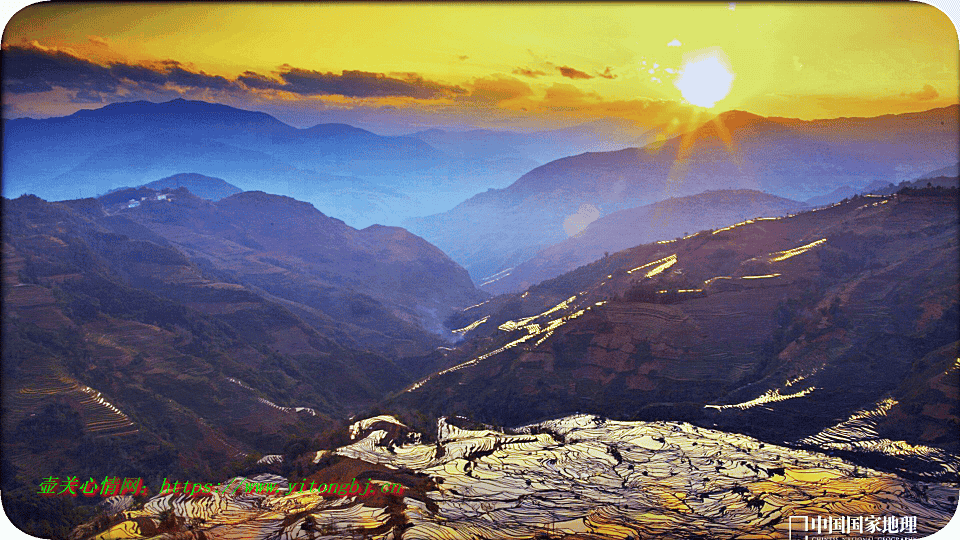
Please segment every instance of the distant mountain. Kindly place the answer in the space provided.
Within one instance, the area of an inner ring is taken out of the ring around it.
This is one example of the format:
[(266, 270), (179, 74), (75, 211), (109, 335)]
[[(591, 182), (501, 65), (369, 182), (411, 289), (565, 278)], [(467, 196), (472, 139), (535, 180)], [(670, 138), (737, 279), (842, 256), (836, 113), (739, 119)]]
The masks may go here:
[(483, 290), (496, 294), (521, 291), (534, 284), (552, 278), (626, 248), (659, 240), (669, 240), (707, 229), (718, 228), (758, 217), (779, 217), (805, 208), (806, 204), (752, 190), (720, 190), (686, 197), (674, 198), (636, 208), (618, 211), (593, 221), (581, 232), (559, 243), (544, 249), (498, 279), (482, 286)]
[(886, 196), (860, 196), (824, 209), (701, 232), (684, 239), (648, 244), (621, 251), (519, 293), (500, 296), (466, 310), (448, 322), (466, 341), (439, 364), (436, 371), (387, 403), (390, 411), (421, 411), (429, 417), (463, 415), (491, 425), (520, 425), (577, 411), (620, 420), (685, 420), (703, 427), (745, 434), (763, 441), (826, 452), (912, 477), (954, 479), (958, 452), (958, 352), (960, 328), (957, 190), (927, 188)]
[(957, 161), (958, 106), (917, 113), (865, 119), (841, 119), (810, 122), (765, 118), (738, 110), (724, 113), (686, 134), (656, 144), (612, 152), (588, 153), (559, 159), (532, 170), (508, 187), (478, 194), (445, 213), (407, 220), (404, 226), (434, 243), (467, 268), (478, 283), (527, 259), (545, 247), (563, 240), (568, 234), (563, 223), (583, 209), (603, 215), (669, 198), (720, 189), (754, 189), (801, 201), (845, 186), (863, 187), (875, 181), (901, 177), (907, 171), (926, 171)]
[(956, 177), (960, 176), (960, 162), (925, 174), (918, 179), (928, 179), (942, 177)]
[(653, 141), (655, 129), (641, 125), (632, 120), (617, 118), (606, 118), (565, 128), (524, 133), (520, 132), (484, 130), (453, 131), (435, 128), (414, 133), (409, 136), (422, 140), (451, 156), (496, 161), (512, 160), (527, 167), (525, 172), (543, 163), (564, 157), (590, 151), (609, 151), (645, 145)]
[[(4, 120), (4, 196), (11, 197), (29, 193), (50, 200), (72, 199), (131, 185), (139, 185), (186, 171), (218, 178), (228, 178), (242, 190), (257, 190), (309, 200), (329, 214), (348, 216), (357, 227), (380, 222), (398, 224), (401, 218), (438, 212), (490, 186), (503, 187), (537, 164), (528, 160), (449, 156), (414, 137), (384, 136), (344, 124), (321, 124), (305, 129), (294, 128), (269, 115), (213, 103), (178, 99), (163, 103), (141, 101), (113, 104), (60, 118)], [(354, 186), (344, 192), (344, 181)]]
[(440, 157), (437, 152), (421, 141), (399, 137), (381, 137), (360, 129), (339, 125), (321, 125), (302, 130), (287, 125), (269, 115), (206, 102), (177, 99), (166, 103), (136, 102), (112, 104), (99, 109), (80, 111), (67, 117), (40, 120), (22, 119), (5, 122), (5, 154), (11, 161), (10, 167), (5, 167), (5, 193), (30, 192), (46, 198), (73, 198), (78, 186), (102, 192), (119, 185), (129, 185), (189, 170), (214, 177), (227, 176), (242, 184), (245, 189), (275, 188), (285, 192), (289, 181), (323, 184), (324, 172), (311, 167), (322, 164), (322, 160), (348, 161), (357, 159), (379, 161)]
[(57, 141), (58, 145), (66, 143), (74, 145), (87, 144), (91, 142), (112, 143), (118, 139), (139, 137), (150, 133), (188, 126), (200, 130), (228, 130), (250, 132), (274, 136), (291, 135), (298, 130), (265, 113), (245, 110), (209, 102), (175, 99), (167, 102), (158, 103), (143, 101), (113, 103), (98, 109), (82, 110), (68, 116), (43, 119), (22, 118), (6, 121), (4, 128), (15, 138), (13, 142), (37, 142), (53, 134), (71, 135), (73, 140)]
[[(528, 170), (541, 164), (543, 156), (531, 148), (538, 140), (535, 135), (516, 132), (483, 130), (454, 131), (435, 128), (409, 134), (409, 136), (423, 141), (452, 157), (490, 161), (498, 160), (502, 161), (511, 160), (525, 165)], [(559, 148), (554, 147), (548, 152), (561, 152)]]
[(145, 184), (141, 186), (156, 190), (186, 188), (193, 194), (204, 199), (216, 201), (228, 196), (242, 192), (243, 190), (221, 179), (194, 173), (181, 173)]
[(834, 203), (853, 196), (863, 192), (870, 192), (870, 186), (875, 185), (875, 181), (863, 189), (858, 189), (848, 185), (841, 186), (829, 193), (809, 198), (805, 202), (811, 206), (823, 206)]
[(958, 177), (958, 168), (960, 168), (960, 163), (927, 173), (912, 181), (903, 181), (896, 185), (890, 182), (885, 185), (875, 184), (868, 187), (865, 192), (881, 195), (889, 195), (897, 192), (904, 188), (921, 189), (928, 187), (955, 188), (960, 187), (960, 177)]
[(928, 171), (957, 161), (958, 144), (957, 133), (959, 104), (913, 113), (892, 114), (866, 118), (842, 118), (807, 121), (774, 117), (769, 120), (797, 130), (805, 135), (828, 144), (841, 146), (844, 153), (854, 159), (875, 163), (892, 172), (886, 180), (900, 181), (912, 179)]
[(443, 342), (437, 335), (442, 332), (441, 322), (454, 310), (480, 301), (485, 295), (475, 289), (466, 272), (434, 246), (398, 227), (372, 226), (359, 231), (320, 212), (308, 203), (261, 192), (242, 192), (214, 202), (202, 200), (182, 189), (169, 193), (163, 201), (150, 196), (134, 207), (120, 209), (115, 215), (138, 224), (171, 243), (210, 272), (249, 287), (282, 304), (328, 335), (352, 346), (370, 348), (392, 355), (424, 354)]
[[(112, 184), (92, 178), (77, 178), (73, 185), (49, 185), (52, 179), (68, 173), (98, 151), (121, 144), (145, 138), (162, 141), (181, 128), (189, 128), (189, 132), (206, 134), (227, 132), (250, 131), (269, 136), (297, 130), (264, 113), (252, 112), (217, 104), (178, 99), (163, 103), (140, 101), (111, 104), (96, 110), (82, 110), (68, 116), (38, 120), (26, 118), (4, 121), (4, 155), (8, 163), (4, 172), (4, 196), (32, 193), (48, 199), (77, 197), (76, 188), (86, 186), (90, 193), (149, 180), (150, 176), (139, 176), (137, 168), (132, 170), (133, 179), (122, 184)], [(177, 170), (152, 175), (153, 179), (182, 171), (183, 167)]]
[(880, 195), (888, 195), (896, 193), (905, 188), (912, 189), (921, 189), (929, 187), (952, 188), (960, 187), (960, 179), (956, 176), (940, 176), (938, 177), (927, 177), (911, 181), (904, 181), (895, 185), (891, 183), (883, 187), (879, 187), (869, 190), (869, 193)]

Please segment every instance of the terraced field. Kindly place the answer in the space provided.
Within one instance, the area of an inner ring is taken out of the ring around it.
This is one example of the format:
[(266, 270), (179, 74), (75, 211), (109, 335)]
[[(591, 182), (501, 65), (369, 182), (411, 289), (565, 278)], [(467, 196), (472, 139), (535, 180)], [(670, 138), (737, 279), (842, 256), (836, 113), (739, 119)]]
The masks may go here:
[(11, 410), (13, 414), (21, 417), (39, 411), (44, 403), (54, 396), (64, 398), (76, 408), (80, 414), (86, 432), (95, 436), (122, 436), (135, 434), (139, 431), (129, 417), (105, 398), (99, 391), (81, 384), (64, 373), (54, 360), (41, 358), (25, 369), (27, 376), (23, 378), (28, 383), (18, 389), (17, 394), (11, 398)]
[(508, 433), (492, 430), (465, 430), (440, 418), (436, 444), (404, 443), (392, 433), (405, 428), (388, 417), (353, 425), (357, 441), (336, 450), (336, 454), (392, 470), (422, 473), (432, 479), (434, 488), (421, 493), (410, 489), (399, 501), (373, 497), (324, 498), (312, 492), (290, 493), (285, 479), (263, 476), (250, 481), (277, 481), (283, 488), (274, 495), (234, 493), (247, 479), (235, 478), (209, 498), (195, 499), (170, 495), (154, 497), (141, 507), (116, 514), (114, 526), (106, 531), (78, 530), (77, 538), (135, 538), (155, 535), (168, 512), (165, 532), (182, 534), (176, 538), (368, 538), (372, 539), (571, 538), (786, 538), (793, 516), (915, 517), (917, 537), (942, 529), (956, 509), (956, 485), (909, 481), (821, 454), (766, 444), (751, 438), (675, 422), (616, 422), (589, 415), (578, 415), (521, 427)]

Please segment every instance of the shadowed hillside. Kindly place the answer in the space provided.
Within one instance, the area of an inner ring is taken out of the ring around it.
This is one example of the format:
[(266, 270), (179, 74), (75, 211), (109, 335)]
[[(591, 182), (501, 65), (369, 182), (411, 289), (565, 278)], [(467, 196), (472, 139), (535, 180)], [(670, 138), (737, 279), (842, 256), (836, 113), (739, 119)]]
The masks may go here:
[[(134, 208), (119, 208), (114, 218), (133, 222), (174, 244), (199, 265), (230, 281), (247, 286), (283, 304), (317, 328), (323, 328), (341, 342), (372, 348), (391, 354), (422, 354), (443, 342), (435, 335), (441, 331), (441, 323), (452, 311), (480, 301), (484, 294), (476, 290), (465, 271), (429, 243), (397, 227), (372, 226), (359, 231), (316, 210), (311, 204), (260, 192), (243, 192), (215, 202), (201, 200), (183, 189), (169, 193), (163, 201), (149, 198)], [(122, 233), (126, 226), (118, 224), (115, 230)]]
[(151, 479), (177, 474), (212, 475), (230, 462), (281, 445), (295, 433), (315, 433), (331, 418), (370, 404), (407, 379), (403, 372), (382, 356), (344, 346), (305, 323), (289, 309), (240, 284), (222, 281), (166, 242), (151, 242), (146, 228), (128, 236), (111, 230), (123, 227), (136, 232), (136, 224), (107, 214), (98, 201), (90, 199), (53, 204), (29, 196), (4, 201), (3, 423), (6, 460), (19, 470), (47, 470), (55, 461), (74, 474), (102, 477), (105, 472)]

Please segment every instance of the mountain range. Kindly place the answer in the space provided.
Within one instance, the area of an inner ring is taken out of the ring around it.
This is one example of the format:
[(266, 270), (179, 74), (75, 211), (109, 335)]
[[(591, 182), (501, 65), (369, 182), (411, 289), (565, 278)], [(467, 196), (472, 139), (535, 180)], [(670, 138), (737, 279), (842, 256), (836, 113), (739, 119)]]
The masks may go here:
[(403, 223), (410, 230), (437, 245), (467, 269), (478, 284), (534, 256), (540, 250), (577, 233), (564, 225), (580, 213), (596, 217), (674, 197), (680, 197), (718, 189), (752, 189), (795, 200), (806, 200), (846, 185), (862, 188), (873, 182), (908, 179), (957, 161), (956, 130), (959, 106), (953, 106), (924, 112), (871, 118), (806, 121), (763, 117), (740, 111), (726, 112), (680, 136), (645, 146), (610, 152), (590, 152), (553, 161), (528, 172), (507, 188), (487, 190), (441, 214), (408, 220)]
[(660, 130), (656, 127), (640, 126), (637, 122), (620, 118), (605, 118), (565, 128), (526, 133), (511, 131), (498, 131), (478, 129), (463, 131), (435, 128), (412, 133), (407, 136), (420, 139), (450, 156), (510, 160), (514, 160), (525, 165), (529, 171), (540, 164), (587, 151), (609, 151), (645, 145), (653, 141)]
[(464, 159), (447, 156), (419, 139), (400, 136), (382, 136), (344, 124), (322, 124), (302, 129), (294, 128), (269, 115), (212, 103), (179, 99), (163, 103), (135, 102), (117, 103), (56, 118), (4, 120), (4, 195), (11, 198), (28, 192), (49, 200), (61, 200), (94, 195), (123, 186), (138, 185), (185, 171), (228, 179), (245, 190), (261, 190), (300, 198), (360, 225), (395, 222), (400, 218), (455, 204), (464, 198), (491, 185), (504, 185), (536, 164), (483, 157)]

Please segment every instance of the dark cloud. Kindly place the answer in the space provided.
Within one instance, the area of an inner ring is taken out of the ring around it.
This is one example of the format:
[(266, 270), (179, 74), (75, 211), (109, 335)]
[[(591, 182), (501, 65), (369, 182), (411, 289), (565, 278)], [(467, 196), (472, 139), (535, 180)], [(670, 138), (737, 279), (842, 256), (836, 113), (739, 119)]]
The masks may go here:
[(511, 72), (516, 75), (526, 76), (527, 77), (536, 78), (547, 74), (543, 71), (526, 68), (522, 68), (518, 67)]
[(79, 92), (74, 99), (85, 100), (104, 94), (116, 94), (121, 87), (159, 92), (169, 85), (189, 91), (196, 90), (279, 90), (307, 96), (336, 95), (359, 98), (384, 97), (408, 97), (420, 99), (432, 99), (462, 95), (468, 92), (462, 88), (426, 80), (415, 73), (400, 73), (389, 76), (379, 73), (345, 70), (341, 74), (325, 73), (284, 65), (274, 74), (266, 75), (250, 71), (245, 72), (234, 80), (193, 70), (172, 59), (147, 65), (122, 63), (112, 63), (104, 66), (62, 51), (33, 44), (33, 46), (5, 46), (2, 52), (4, 89), (14, 94), (22, 94), (49, 91), (56, 87)]
[(101, 95), (97, 92), (90, 91), (84, 90), (80, 90), (75, 93), (73, 98), (69, 99), (73, 103), (103, 103), (103, 99)]
[(163, 86), (167, 80), (164, 74), (153, 69), (144, 66), (124, 64), (115, 64), (109, 67), (109, 71), (118, 79), (122, 79), (142, 85), (150, 89), (158, 88)]
[(14, 94), (19, 94), (48, 91), (56, 87), (74, 90), (113, 92), (117, 90), (118, 80), (104, 67), (61, 51), (53, 50), (44, 50), (32, 47), (10, 46), (2, 49), (2, 71), (5, 90)]
[(391, 77), (380, 73), (344, 70), (340, 75), (329, 72), (325, 73), (283, 65), (275, 78), (269, 77), (249, 71), (238, 77), (238, 81), (253, 89), (269, 89), (285, 91), (303, 95), (340, 95), (359, 98), (380, 97), (408, 97), (422, 99), (433, 99), (467, 93), (464, 89), (426, 80), (414, 73), (402, 73)]
[(464, 61), (470, 58), (466, 55), (461, 55), (457, 57), (459, 61)]
[(167, 61), (151, 66), (116, 63), (103, 66), (58, 50), (36, 47), (11, 46), (3, 49), (3, 76), (5, 90), (15, 94), (49, 91), (56, 87), (78, 91), (74, 99), (89, 101), (95, 95), (116, 93), (121, 86), (135, 85), (147, 90), (157, 90), (168, 84), (189, 88), (221, 90), (238, 88), (236, 83), (223, 77), (192, 71), (175, 61)]
[(920, 101), (927, 101), (935, 99), (940, 96), (939, 92), (935, 88), (929, 84), (925, 84), (921, 90), (917, 92), (907, 93), (908, 92), (901, 93), (901, 96), (906, 97)]
[(250, 71), (245, 71), (244, 73), (237, 77), (237, 80), (242, 83), (248, 88), (260, 90), (269, 89), (278, 89), (279, 86), (282, 86), (282, 82), (276, 80), (266, 76)]
[(610, 79), (614, 79), (618, 76), (612, 73), (612, 68), (608, 66), (603, 73), (598, 72), (597, 75), (603, 78)]
[(221, 76), (209, 75), (201, 71), (195, 72), (184, 69), (178, 62), (168, 61), (163, 63), (166, 69), (164, 74), (167, 80), (175, 85), (188, 87), (218, 90), (224, 90), (236, 88), (236, 83)]
[(566, 66), (561, 66), (557, 68), (560, 72), (562, 76), (567, 77), (573, 79), (592, 79), (592, 76), (582, 71)]

